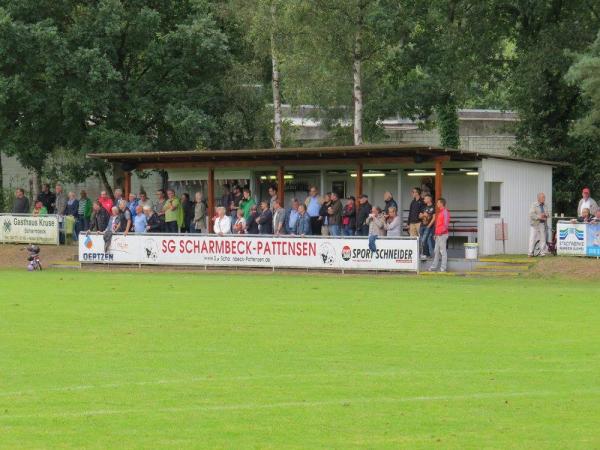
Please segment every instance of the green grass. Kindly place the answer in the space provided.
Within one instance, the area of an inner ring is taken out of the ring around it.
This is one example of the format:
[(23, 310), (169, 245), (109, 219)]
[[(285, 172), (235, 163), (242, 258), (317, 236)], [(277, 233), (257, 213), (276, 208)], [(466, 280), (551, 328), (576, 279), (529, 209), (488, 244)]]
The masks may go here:
[(42, 272), (0, 271), (0, 448), (122, 449), (243, 448), (277, 449), (430, 448), (483, 449), (600, 448), (600, 309), (594, 283), (521, 279), (476, 279), (399, 276), (344, 276), (239, 274)]

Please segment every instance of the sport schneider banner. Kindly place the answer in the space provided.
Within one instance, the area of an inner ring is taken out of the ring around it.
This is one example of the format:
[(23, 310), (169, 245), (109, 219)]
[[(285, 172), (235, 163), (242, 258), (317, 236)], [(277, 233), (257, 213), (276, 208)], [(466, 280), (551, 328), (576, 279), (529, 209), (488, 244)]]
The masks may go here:
[(600, 224), (587, 224), (579, 223), (559, 222), (557, 225), (557, 254), (562, 255), (584, 256), (600, 257)]
[(0, 217), (1, 226), (0, 231), (0, 242), (5, 243), (22, 243), (45, 244), (51, 244), (58, 245), (59, 241), (59, 223), (58, 216), (54, 215), (41, 216), (2, 214)]
[(113, 235), (110, 247), (105, 253), (103, 235), (81, 235), (79, 241), (79, 261), (83, 263), (144, 264), (163, 265), (212, 266), (238, 266), (280, 268), (322, 268), (326, 269), (418, 271), (419, 265), (418, 242), (416, 238), (396, 239), (392, 238), (380, 239), (376, 241), (377, 252), (370, 252), (367, 238), (311, 238), (271, 236), (267, 237), (234, 235), (219, 236), (213, 235), (189, 235), (145, 234)]

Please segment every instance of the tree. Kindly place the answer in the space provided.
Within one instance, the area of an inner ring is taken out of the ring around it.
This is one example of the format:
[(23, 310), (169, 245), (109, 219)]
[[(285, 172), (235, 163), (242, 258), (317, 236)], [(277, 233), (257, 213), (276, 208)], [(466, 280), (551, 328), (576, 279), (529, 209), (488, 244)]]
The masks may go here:
[(515, 58), (511, 66), (509, 82), (509, 100), (518, 112), (520, 120), (517, 130), (517, 144), (514, 150), (517, 155), (571, 163), (571, 167), (558, 169), (555, 174), (554, 193), (555, 211), (573, 212), (582, 185), (594, 185), (599, 189), (597, 178), (597, 148), (600, 142), (590, 135), (584, 136), (571, 133), (573, 123), (585, 115), (589, 104), (582, 96), (579, 86), (569, 82), (566, 76), (577, 52), (583, 52), (595, 39), (600, 23), (598, 5), (593, 2), (527, 2), (523, 0), (507, 1), (504, 6), (511, 16), (514, 23)]
[(290, 22), (294, 23), (296, 28), (294, 34), (286, 45), (285, 55), (281, 64), (284, 75), (283, 85), (289, 98), (296, 103), (310, 103), (316, 105), (336, 123), (336, 119), (343, 119), (349, 109), (352, 111), (353, 136), (351, 141), (356, 145), (363, 144), (364, 138), (365, 86), (376, 65), (375, 59), (383, 45), (377, 34), (378, 24), (385, 15), (378, 0), (308, 0), (296, 4), (290, 10)]
[[(64, 144), (63, 123), (60, 89), (63, 70), (62, 63), (65, 52), (65, 43), (56, 27), (50, 19), (31, 22), (36, 18), (23, 13), (23, 5), (10, 2), (0, 2), (0, 140), (6, 154), (15, 155), (21, 164), (35, 173), (39, 185), (46, 160), (54, 150)], [(41, 3), (40, 12), (46, 10)]]
[(442, 146), (456, 148), (460, 147), (458, 116), (458, 109), (477, 95), (479, 86), (489, 86), (496, 83), (498, 71), (504, 66), (503, 55), (505, 37), (509, 35), (508, 16), (495, 3), (472, 0), (435, 0), (426, 2), (411, 0), (401, 4), (391, 1), (390, 8), (395, 8), (395, 24), (390, 33), (396, 41), (390, 40), (386, 53), (383, 80), (390, 85), (388, 91), (397, 93), (397, 101), (386, 105), (408, 116), (427, 118), (434, 110), (436, 114), (436, 124), (440, 132)]

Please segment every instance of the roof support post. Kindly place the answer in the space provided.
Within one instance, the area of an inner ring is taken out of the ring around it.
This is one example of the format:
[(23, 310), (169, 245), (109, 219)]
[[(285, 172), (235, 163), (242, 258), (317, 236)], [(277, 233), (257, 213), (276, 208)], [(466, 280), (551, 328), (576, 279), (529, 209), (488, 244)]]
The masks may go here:
[(208, 229), (209, 233), (213, 233), (214, 227), (213, 219), (215, 212), (215, 193), (214, 180), (215, 182), (214, 173), (214, 167), (208, 167), (208, 178), (207, 182), (208, 196), (207, 200), (208, 206)]
[(355, 193), (356, 201), (358, 201), (363, 192), (363, 165), (362, 163), (358, 163), (356, 172), (355, 189)]
[(284, 166), (279, 166), (277, 172), (277, 192), (278, 200), (280, 204), (281, 207), (285, 207), (285, 185), (284, 170), (285, 172)]
[(131, 171), (125, 171), (124, 174), (124, 198), (128, 200), (129, 195), (131, 192)]
[(442, 159), (436, 158), (435, 161), (435, 198), (436, 202), (442, 196), (443, 188), (443, 177), (442, 166), (443, 162)]

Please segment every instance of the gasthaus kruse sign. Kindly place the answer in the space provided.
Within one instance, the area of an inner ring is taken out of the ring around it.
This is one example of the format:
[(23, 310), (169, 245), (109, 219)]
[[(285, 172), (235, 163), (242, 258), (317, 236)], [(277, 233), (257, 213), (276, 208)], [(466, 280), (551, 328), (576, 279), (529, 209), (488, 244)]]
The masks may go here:
[(57, 245), (59, 242), (59, 223), (58, 216), (54, 215), (39, 216), (11, 214), (2, 214), (0, 217), (0, 242), (7, 243), (21, 243), (52, 244)]
[(414, 271), (418, 271), (419, 265), (418, 242), (416, 238), (383, 238), (376, 241), (377, 250), (373, 253), (368, 247), (367, 238), (297, 237), (285, 236), (203, 235), (131, 234), (127, 236), (120, 234), (113, 236), (109, 250), (105, 253), (103, 236), (81, 234), (79, 241), (79, 262), (84, 263), (140, 264), (169, 265), (289, 268)]

